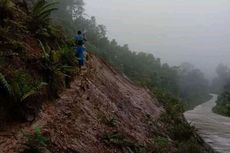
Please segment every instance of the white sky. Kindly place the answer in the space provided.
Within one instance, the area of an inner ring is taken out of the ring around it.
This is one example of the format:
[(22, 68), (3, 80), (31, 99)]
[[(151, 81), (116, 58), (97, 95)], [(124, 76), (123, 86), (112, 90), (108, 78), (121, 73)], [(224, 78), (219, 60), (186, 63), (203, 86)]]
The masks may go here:
[(86, 4), (86, 11), (89, 16), (95, 16), (99, 24), (104, 24), (107, 28), (109, 39), (115, 38), (121, 45), (127, 43), (132, 50), (137, 51), (142, 51), (152, 53), (157, 57), (161, 58), (163, 62), (167, 62), (171, 65), (178, 65), (183, 62), (189, 62), (202, 69), (209, 76), (214, 73), (216, 65), (220, 63), (224, 63), (230, 67), (230, 0), (84, 0)]

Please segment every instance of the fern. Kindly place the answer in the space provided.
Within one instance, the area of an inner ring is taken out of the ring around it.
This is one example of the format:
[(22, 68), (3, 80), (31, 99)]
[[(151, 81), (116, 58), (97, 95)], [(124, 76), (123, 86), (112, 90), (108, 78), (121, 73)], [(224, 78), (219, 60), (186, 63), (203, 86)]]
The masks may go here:
[(3, 90), (7, 95), (11, 95), (12, 93), (11, 87), (10, 86), (2, 73), (0, 73), (0, 89), (4, 89)]
[(38, 0), (34, 5), (31, 11), (30, 21), (29, 19), (28, 24), (28, 26), (30, 31), (37, 34), (37, 36), (44, 37), (49, 37), (50, 34), (47, 32), (48, 30), (49, 25), (50, 21), (50, 17), (51, 13), (55, 10), (57, 10), (57, 7), (55, 5), (58, 3), (56, 2), (48, 2), (45, 0)]
[(43, 45), (43, 44), (40, 40), (39, 42), (44, 54), (43, 53), (42, 63), (42, 67), (45, 73), (44, 74), (45, 80), (48, 84), (50, 93), (51, 93), (51, 96), (57, 97), (58, 95), (57, 96), (58, 91), (64, 87), (68, 86), (69, 82), (68, 79), (70, 79), (72, 74), (74, 74), (75, 70), (75, 68), (69, 64), (71, 62), (66, 62), (65, 59), (67, 59), (76, 60), (74, 55), (72, 51), (71, 53), (71, 50), (66, 51), (62, 49), (55, 51), (51, 50), (49, 46), (47, 45)]
[(59, 51), (61, 55), (61, 59), (63, 64), (67, 65), (74, 66), (76, 65), (76, 61), (77, 61), (75, 54), (73, 51), (73, 49), (66, 46), (62, 48), (59, 50)]
[(23, 71), (16, 71), (12, 80), (10, 81), (10, 85), (7, 86), (10, 86), (11, 95), (14, 104), (15, 103), (23, 103), (30, 98), (33, 97), (37, 96), (40, 92), (40, 91), (43, 87), (47, 85), (47, 84), (43, 82), (39, 83), (36, 82), (36, 83), (32, 81), (32, 77), (30, 75)]
[(45, 151), (43, 150), (47, 147), (48, 139), (48, 138), (43, 135), (42, 132), (41, 128), (36, 127), (34, 130), (35, 131), (31, 134), (24, 134), (27, 139), (28, 142), (27, 143), (28, 148), (23, 152), (26, 152), (41, 153)]
[(57, 10), (57, 7), (54, 6), (58, 3), (56, 2), (47, 2), (44, 0), (39, 0), (34, 6), (32, 10), (32, 15), (33, 19), (38, 21), (42, 24), (45, 24), (48, 20), (49, 22), (49, 17), (51, 13), (55, 10)]
[(45, 0), (41, 0), (37, 1), (37, 2), (33, 7), (32, 12), (34, 13), (38, 11), (36, 10), (39, 10), (44, 4), (45, 6), (46, 1), (45, 3)]
[(42, 88), (43, 87), (47, 85), (48, 84), (43, 82), (41, 83), (36, 87), (32, 89), (26, 93), (25, 92), (21, 98), (20, 97), (20, 102), (24, 102), (25, 101), (31, 97), (35, 96), (39, 94), (39, 92)]
[(15, 6), (13, 2), (10, 0), (0, 0), (0, 7), (3, 8), (7, 9), (12, 8)]
[(45, 4), (36, 12), (37, 14), (36, 13), (37, 17), (44, 18), (50, 17), (48, 16), (50, 15), (52, 11), (57, 10), (57, 8), (53, 6), (56, 5), (56, 2), (54, 2), (52, 3)]
[(10, 0), (0, 0), (0, 24), (3, 24), (4, 23), (4, 19), (8, 18), (12, 18), (13, 14), (12, 10), (15, 9), (15, 4)]

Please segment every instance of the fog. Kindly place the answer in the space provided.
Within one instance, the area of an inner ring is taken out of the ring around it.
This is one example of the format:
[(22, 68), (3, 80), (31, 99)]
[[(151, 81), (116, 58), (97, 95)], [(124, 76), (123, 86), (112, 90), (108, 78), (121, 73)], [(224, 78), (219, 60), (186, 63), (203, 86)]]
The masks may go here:
[(108, 35), (110, 39), (114, 38), (121, 44), (129, 44), (130, 49), (137, 51), (142, 51), (152, 53), (157, 57), (161, 58), (163, 62), (167, 62), (171, 65), (178, 65), (184, 62), (190, 62), (205, 72), (207, 77), (211, 78), (214, 74), (216, 65), (222, 63), (230, 66), (230, 32), (228, 29), (230, 26), (230, 0), (85, 0), (86, 6), (86, 13), (90, 16), (96, 16), (98, 23), (103, 24), (107, 27)]

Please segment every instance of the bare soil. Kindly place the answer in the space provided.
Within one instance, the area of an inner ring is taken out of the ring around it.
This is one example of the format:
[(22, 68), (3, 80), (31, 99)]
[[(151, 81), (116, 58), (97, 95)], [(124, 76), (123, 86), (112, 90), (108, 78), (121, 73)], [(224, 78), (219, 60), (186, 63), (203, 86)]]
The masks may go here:
[[(44, 152), (59, 153), (117, 153), (124, 152), (124, 150), (111, 146), (108, 146), (102, 142), (102, 135), (106, 133), (117, 131), (123, 134), (131, 141), (144, 146), (148, 145), (152, 141), (146, 118), (150, 118), (154, 120), (158, 119), (163, 109), (159, 104), (156, 98), (146, 89), (136, 85), (126, 77), (115, 70), (100, 59), (92, 55), (87, 62), (87, 70), (82, 71), (75, 79), (72, 83), (70, 88), (64, 91), (56, 102), (47, 102), (43, 107), (43, 109), (38, 118), (32, 123), (27, 123), (14, 125), (0, 132), (0, 153), (14, 153), (23, 152), (26, 147), (26, 138), (23, 133), (29, 133), (36, 127), (42, 128), (43, 133), (49, 140), (49, 144), (47, 148)], [(109, 126), (105, 123), (105, 119), (112, 119), (116, 120), (114, 127)]]

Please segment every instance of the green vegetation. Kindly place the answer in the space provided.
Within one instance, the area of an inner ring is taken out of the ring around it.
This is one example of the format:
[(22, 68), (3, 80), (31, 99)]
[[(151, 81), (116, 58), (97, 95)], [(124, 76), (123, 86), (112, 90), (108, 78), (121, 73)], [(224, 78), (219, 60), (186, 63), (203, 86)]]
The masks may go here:
[(216, 77), (212, 80), (212, 84), (211, 88), (213, 93), (221, 94), (222, 93), (228, 90), (230, 90), (230, 70), (226, 65), (220, 64), (216, 67), (216, 71), (217, 77)]
[(14, 3), (10, 0), (1, 0), (0, 3), (0, 21), (3, 22), (4, 22), (4, 19), (9, 18), (11, 18), (13, 15), (13, 11), (15, 8), (15, 7)]
[(47, 50), (42, 44), (43, 52), (43, 56), (41, 60), (42, 68), (44, 72), (44, 78), (47, 83), (48, 83), (49, 87), (49, 91), (51, 91), (51, 96), (56, 97), (58, 97), (58, 91), (67, 86), (70, 84), (70, 80), (72, 73), (73, 75), (75, 71), (73, 66), (76, 64), (76, 58), (72, 49), (65, 46), (62, 48), (56, 51), (52, 51), (47, 45)]
[[(82, 0), (74, 0), (62, 1), (58, 4), (52, 1), (38, 0), (32, 8), (28, 7), (26, 2), (16, 2), (9, 0), (1, 0), (0, 4), (0, 102), (1, 100), (0, 109), (2, 110), (0, 118), (8, 121), (8, 118), (21, 118), (25, 119), (32, 114), (36, 116), (41, 107), (43, 101), (58, 97), (58, 93), (68, 86), (75, 73), (76, 62), (76, 58), (74, 54), (71, 41), (66, 41), (72, 37), (80, 29), (87, 31), (88, 44), (86, 44), (89, 51), (93, 52), (111, 64), (121, 72), (125, 73), (132, 80), (141, 85), (148, 87), (157, 97), (167, 111), (161, 116), (160, 120), (150, 124), (158, 126), (157, 129), (162, 131), (152, 135), (153, 142), (155, 146), (155, 151), (166, 152), (170, 149), (175, 149), (180, 152), (203, 153), (210, 152), (202, 146), (203, 142), (199, 140), (193, 127), (186, 123), (183, 117), (184, 106), (192, 102), (196, 96), (200, 99), (208, 94), (207, 83), (202, 73), (198, 69), (183, 67), (171, 67), (166, 63), (161, 63), (160, 59), (143, 52), (134, 52), (129, 49), (127, 45), (121, 46), (117, 44), (116, 40), (111, 41), (107, 38), (105, 25), (97, 25), (95, 17), (87, 18), (84, 17), (84, 4)], [(134, 153), (139, 153), (148, 152), (144, 146), (140, 145), (133, 141), (127, 136), (118, 132), (111, 132), (103, 134), (102, 138), (103, 143), (111, 147), (116, 147), (127, 152)], [(41, 130), (37, 127), (34, 134), (28, 137), (31, 152), (38, 152), (46, 146), (47, 139), (41, 134)], [(104, 123), (111, 128), (117, 128), (115, 118), (105, 118)], [(150, 126), (151, 131), (154, 131), (154, 126)], [(64, 33), (68, 33), (68, 36), (64, 37)], [(160, 125), (166, 125), (162, 128)]]
[[(149, 152), (166, 153), (170, 152), (187, 153), (211, 153), (213, 152), (196, 133), (196, 129), (186, 122), (183, 116), (184, 108), (182, 103), (176, 98), (169, 94), (163, 93), (162, 91), (154, 92), (156, 94), (158, 100), (164, 105), (165, 111), (160, 117), (157, 121), (153, 119), (152, 120), (150, 116), (146, 116), (145, 122), (146, 122), (148, 126), (147, 131), (149, 132), (149, 136), (152, 141), (145, 145), (140, 145), (130, 140), (128, 136), (124, 133), (118, 132), (120, 127), (116, 126), (111, 126), (112, 119), (103, 118), (103, 121), (107, 126), (112, 128), (114, 132), (107, 132), (102, 135), (102, 142), (106, 144), (106, 145), (110, 147), (114, 147), (125, 150), (130, 147), (133, 152)], [(134, 151), (133, 147), (140, 151)]]
[[(88, 18), (84, 16), (84, 4), (82, 0), (75, 1), (73, 0), (62, 2), (59, 6), (59, 10), (52, 15), (63, 26), (65, 31), (69, 34), (69, 36), (73, 37), (79, 29), (87, 32), (87, 37), (88, 41), (86, 45), (88, 51), (93, 52), (115, 67), (116, 69), (125, 74), (132, 80), (139, 84), (147, 87), (151, 89), (172, 94), (181, 99), (186, 107), (186, 109), (190, 109), (199, 104), (206, 101), (209, 97), (209, 85), (207, 80), (199, 69), (193, 68), (195, 67), (188, 63), (184, 63), (179, 66), (170, 67), (167, 63), (162, 63), (160, 59), (155, 57), (151, 54), (146, 53), (143, 51), (135, 52), (130, 50), (127, 44), (122, 46), (117, 43), (115, 39), (109, 40), (106, 34), (106, 27), (103, 25), (97, 24), (95, 17)], [(66, 8), (71, 6), (75, 6), (76, 12), (74, 13)], [(71, 19), (72, 16), (75, 19)]]
[(34, 5), (31, 12), (31, 15), (28, 22), (29, 26), (30, 27), (28, 27), (30, 31), (33, 31), (41, 37), (43, 35), (49, 35), (49, 33), (47, 33), (47, 31), (50, 25), (50, 14), (55, 10), (57, 10), (56, 5), (57, 4), (56, 2), (52, 2), (48, 3), (44, 0), (38, 0)]
[[(156, 135), (156, 137), (155, 141), (157, 141), (156, 146), (160, 152), (166, 153), (168, 148), (164, 148), (164, 150), (161, 146), (168, 144), (171, 148), (176, 148), (176, 152), (183, 153), (187, 152), (192, 153), (210, 153), (214, 152), (209, 147), (205, 146), (204, 148), (205, 144), (201, 138), (197, 135), (195, 128), (185, 121), (183, 114), (184, 111), (182, 103), (175, 98), (171, 95), (168, 94), (156, 93), (158, 100), (164, 104), (166, 111), (165, 113), (161, 115), (160, 119), (158, 121), (159, 124), (154, 124), (156, 125), (160, 125), (164, 124), (166, 126), (163, 128), (159, 126), (160, 127), (157, 127), (162, 129), (162, 133), (166, 133), (166, 135), (170, 138), (162, 137), (161, 135)], [(160, 139), (158, 139), (159, 137), (160, 136)]]
[(27, 137), (28, 141), (27, 143), (28, 149), (25, 150), (24, 153), (42, 153), (43, 151), (47, 146), (48, 139), (44, 136), (43, 135), (40, 128), (35, 128), (33, 133), (32, 134), (24, 135)]
[(109, 117), (103, 116), (98, 119), (101, 121), (101, 122), (109, 127), (116, 127), (117, 121), (114, 117)]
[(6, 80), (4, 75), (0, 73), (0, 86), (1, 84), (0, 88), (1, 86), (0, 90), (1, 88), (1, 93), (3, 93), (7, 95), (10, 95), (11, 93), (12, 92), (10, 87), (7, 81), (8, 80)]
[(211, 97), (209, 94), (209, 83), (207, 79), (205, 79), (204, 74), (198, 69), (194, 68), (194, 66), (188, 63), (184, 63), (180, 65), (178, 73), (179, 79), (178, 78), (180, 92), (179, 93), (179, 97), (181, 97), (185, 104), (185, 109), (190, 109), (210, 99)]
[(130, 141), (129, 139), (122, 134), (118, 132), (114, 132), (110, 133), (106, 133), (102, 136), (101, 140), (102, 138), (103, 143), (104, 143), (109, 146), (114, 147), (116, 147), (120, 149), (129, 153), (144, 153), (146, 152), (143, 146), (142, 146)]
[(216, 101), (217, 104), (213, 109), (214, 112), (222, 115), (229, 116), (230, 116), (230, 92), (228, 91), (227, 91), (223, 93), (218, 97), (217, 103)]
[(230, 116), (230, 71), (228, 67), (222, 64), (221, 64), (217, 66), (216, 71), (218, 75), (217, 76), (214, 80), (213, 79), (212, 86), (213, 92), (218, 93), (220, 94), (216, 102), (217, 104), (213, 109), (214, 112), (225, 116)]
[(155, 144), (155, 148), (157, 153), (169, 153), (171, 150), (173, 146), (172, 147), (172, 142), (166, 138), (159, 136), (155, 138), (153, 139), (155, 140), (153, 140)]
[(0, 68), (0, 98), (1, 102), (0, 107), (2, 111), (0, 118), (6, 121), (17, 120), (33, 120), (39, 112), (42, 106), (42, 102), (49, 98), (51, 99), (58, 97), (58, 94), (63, 88), (68, 87), (72, 79), (72, 77), (75, 73), (76, 59), (72, 47), (65, 37), (60, 26), (55, 25), (52, 21), (50, 16), (53, 11), (57, 10), (57, 2), (48, 2), (44, 0), (37, 0), (33, 7), (28, 7), (26, 2), (17, 2), (10, 0), (0, 0), (0, 17), (1, 15), (0, 24), (0, 59), (1, 63)]
[(41, 102), (37, 99), (42, 95), (41, 91), (46, 85), (46, 83), (42, 82), (38, 82), (33, 80), (30, 75), (22, 70), (18, 70), (10, 74), (13, 76), (12, 77), (8, 82), (2, 74), (0, 75), (1, 79), (1, 83), (0, 83), (2, 87), (0, 97), (4, 98), (2, 104), (5, 109), (6, 112), (10, 112), (14, 114), (16, 118), (17, 115), (26, 117), (26, 115), (32, 115), (37, 112), (39, 112), (36, 110), (32, 110), (35, 111), (31, 114), (31, 112), (30, 112), (32, 108), (25, 110), (25, 107), (29, 107), (29, 105), (36, 105), (40, 107)]

